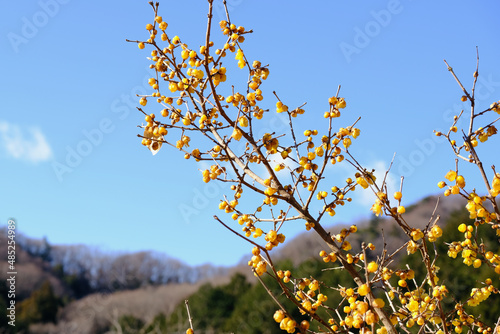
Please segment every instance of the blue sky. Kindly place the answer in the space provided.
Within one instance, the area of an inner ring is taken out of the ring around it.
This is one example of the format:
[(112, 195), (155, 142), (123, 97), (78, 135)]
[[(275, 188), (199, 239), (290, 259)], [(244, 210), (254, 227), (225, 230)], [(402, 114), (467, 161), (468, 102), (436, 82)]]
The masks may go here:
[[(148, 39), (145, 25), (154, 19), (147, 1), (85, 1), (39, 0), (0, 4), (0, 98), (0, 224), (5, 225), (10, 217), (17, 219), (19, 231), (31, 237), (46, 237), (53, 244), (82, 243), (114, 251), (158, 250), (192, 264), (210, 263), (232, 265), (251, 250), (249, 245), (235, 237), (213, 220), (223, 188), (204, 184), (196, 165), (171, 148), (164, 148), (155, 156), (139, 144), (137, 125), (144, 121), (135, 109), (139, 99), (135, 94), (146, 92), (149, 76), (147, 54), (124, 39)], [(471, 85), (476, 59), (476, 45), (480, 53), (480, 76), (477, 89), (478, 105), (485, 107), (500, 99), (500, 36), (498, 32), (498, 2), (414, 1), (326, 2), (228, 0), (232, 21), (254, 31), (243, 44), (246, 56), (270, 64), (271, 73), (263, 88), (269, 108), (274, 105), (272, 89), (292, 107), (306, 102), (307, 115), (297, 127), (316, 128), (330, 96), (334, 95), (339, 84), (348, 106), (338, 126), (348, 126), (360, 115), (361, 136), (354, 143), (353, 150), (363, 164), (384, 170), (396, 152), (391, 182), (397, 186), (401, 175), (405, 175), (403, 203), (410, 204), (426, 195), (439, 193), (436, 184), (454, 164), (450, 148), (432, 134), (432, 129), (447, 129), (454, 114), (468, 105), (460, 103), (461, 92), (443, 62), (446, 58), (468, 89)], [(194, 47), (203, 43), (207, 3), (199, 1), (162, 1), (159, 12), (169, 24), (168, 33), (179, 36)], [(343, 208), (331, 223), (351, 221), (369, 216), (370, 194), (364, 193), (357, 196), (358, 204)], [(289, 238), (304, 230), (302, 222), (285, 227)], [(216, 0), (215, 22), (224, 19), (220, 1)], [(340, 168), (333, 177), (341, 180), (350, 175), (348, 168)], [(488, 144), (498, 148), (498, 138)]]

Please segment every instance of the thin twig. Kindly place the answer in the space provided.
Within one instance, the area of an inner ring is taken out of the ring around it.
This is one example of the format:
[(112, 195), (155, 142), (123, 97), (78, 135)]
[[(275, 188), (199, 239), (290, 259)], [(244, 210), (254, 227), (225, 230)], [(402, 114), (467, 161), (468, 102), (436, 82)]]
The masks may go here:
[(192, 318), (190, 312), (189, 305), (189, 301), (187, 300), (185, 300), (185, 304), (187, 311), (188, 319), (190, 326), (190, 327), (193, 331), (194, 329), (192, 321)]

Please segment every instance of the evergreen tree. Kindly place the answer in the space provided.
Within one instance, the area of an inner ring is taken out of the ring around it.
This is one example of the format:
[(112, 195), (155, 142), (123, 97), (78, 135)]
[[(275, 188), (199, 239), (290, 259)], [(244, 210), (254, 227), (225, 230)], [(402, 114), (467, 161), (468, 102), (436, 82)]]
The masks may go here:
[(54, 293), (53, 289), (49, 281), (45, 281), (39, 289), (33, 292), (30, 297), (20, 303), (17, 312), (19, 322), (29, 324), (43, 322), (41, 323), (51, 322), (55, 322), (60, 301), (58, 297)]

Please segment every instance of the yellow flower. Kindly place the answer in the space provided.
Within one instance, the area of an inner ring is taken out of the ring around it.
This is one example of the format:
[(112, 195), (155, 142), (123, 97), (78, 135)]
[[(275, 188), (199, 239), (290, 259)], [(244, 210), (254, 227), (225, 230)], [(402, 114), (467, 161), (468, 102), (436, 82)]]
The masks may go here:
[(372, 273), (376, 271), (377, 271), (378, 267), (378, 264), (375, 262), (374, 261), (370, 262), (367, 266), (367, 268), (368, 272)]
[(454, 171), (450, 170), (445, 176), (445, 178), (449, 180), (450, 181), (454, 181), (456, 179), (457, 173)]
[(365, 284), (361, 285), (358, 289), (358, 292), (360, 296), (364, 296), (368, 294), (369, 293), (371, 289), (370, 288), (367, 284)]
[(382, 205), (380, 201), (378, 200), (373, 204), (370, 210), (373, 211), (376, 216), (380, 216), (378, 215), (382, 214)]
[(365, 189), (369, 187), (368, 182), (364, 179), (366, 178), (364, 178), (360, 176), (361, 177), (356, 178), (356, 182), (363, 188)]
[(232, 136), (235, 140), (239, 141), (241, 139), (242, 135), (241, 131), (237, 128), (236, 127), (233, 131)]

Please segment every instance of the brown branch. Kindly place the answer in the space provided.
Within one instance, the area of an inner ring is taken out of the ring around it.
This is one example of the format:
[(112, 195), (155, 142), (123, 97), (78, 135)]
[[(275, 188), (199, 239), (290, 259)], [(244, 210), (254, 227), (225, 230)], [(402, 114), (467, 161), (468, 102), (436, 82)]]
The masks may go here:
[(185, 304), (187, 311), (188, 319), (190, 326), (191, 329), (194, 330), (192, 320), (191, 314), (190, 313), (189, 304), (188, 300), (185, 300)]

